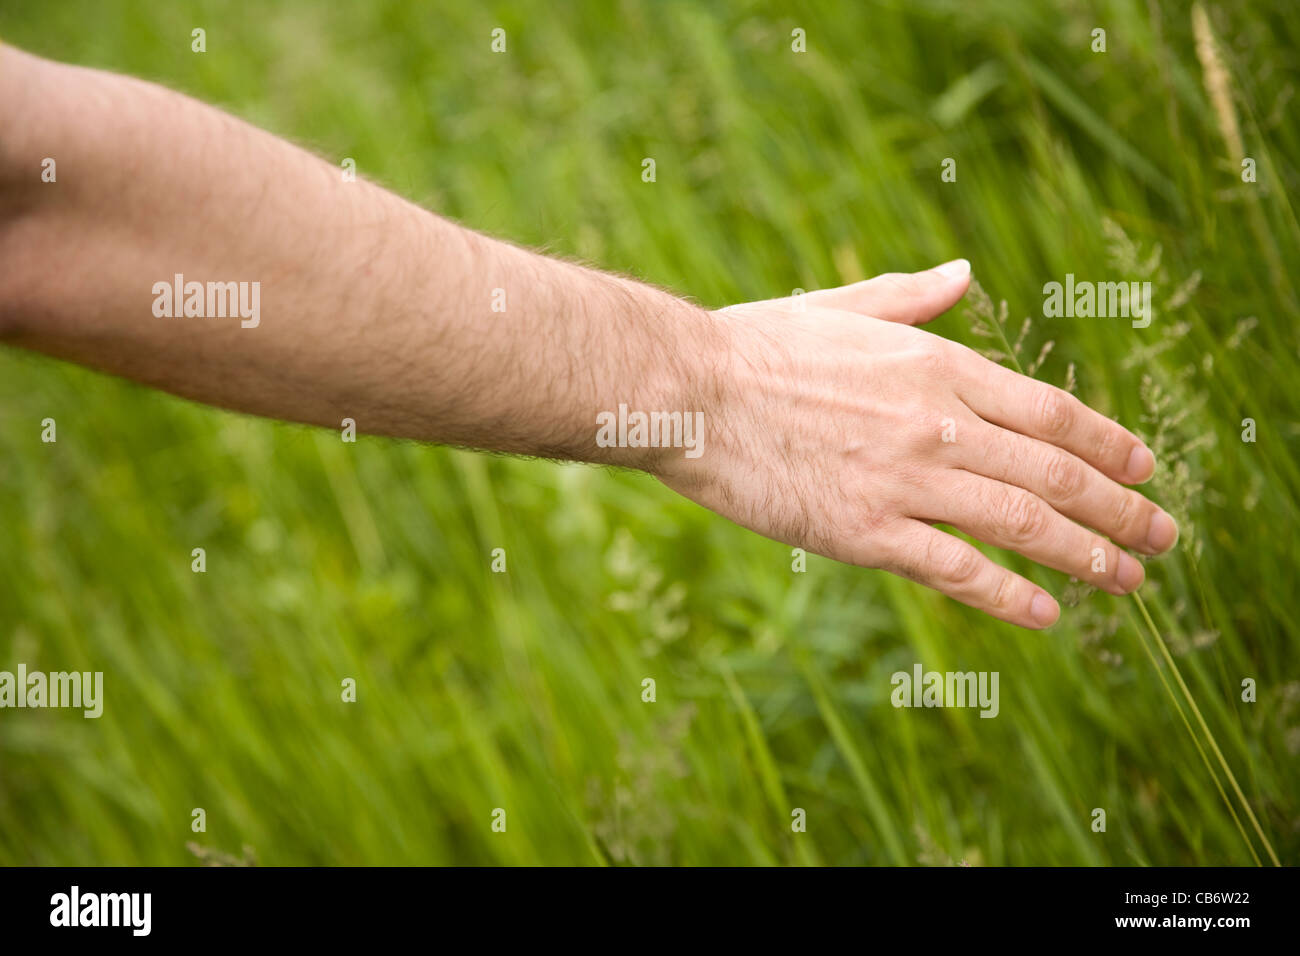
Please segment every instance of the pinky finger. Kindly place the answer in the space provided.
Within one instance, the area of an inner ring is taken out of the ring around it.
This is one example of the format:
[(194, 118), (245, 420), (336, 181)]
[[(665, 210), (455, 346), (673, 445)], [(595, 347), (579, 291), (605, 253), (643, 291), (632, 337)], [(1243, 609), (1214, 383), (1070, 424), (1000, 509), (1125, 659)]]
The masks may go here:
[(971, 544), (918, 520), (909, 519), (899, 524), (899, 533), (892, 541), (894, 559), (887, 569), (933, 589), (999, 619), (1025, 628), (1042, 629), (1055, 623), (1061, 613), (1057, 602), (1041, 588), (989, 559)]

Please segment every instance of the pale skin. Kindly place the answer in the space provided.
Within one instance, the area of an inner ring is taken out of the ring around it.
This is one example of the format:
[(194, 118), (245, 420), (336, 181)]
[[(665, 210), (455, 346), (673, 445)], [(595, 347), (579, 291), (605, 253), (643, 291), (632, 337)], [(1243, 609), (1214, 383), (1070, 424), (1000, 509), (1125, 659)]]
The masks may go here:
[[(853, 285), (711, 311), (652, 286), (533, 253), (460, 227), (363, 180), (346, 182), (338, 166), (185, 96), (131, 78), (53, 63), (4, 46), (0, 56), (0, 339), (225, 408), (335, 428), (350, 417), (361, 431), (499, 451), (643, 469), (686, 497), (762, 535), (844, 562), (903, 575), (1008, 622), (1028, 628), (1049, 627), (1061, 613), (1051, 594), (935, 524), (942, 524), (1120, 595), (1140, 586), (1144, 568), (1125, 548), (1150, 555), (1171, 549), (1179, 532), (1170, 516), (1130, 487), (1151, 478), (1155, 459), (1135, 435), (1060, 389), (1018, 375), (919, 327), (959, 302), (971, 280), (965, 259), (919, 273), (882, 275)], [(243, 329), (238, 318), (156, 317), (152, 287), (178, 273), (197, 280), (261, 282), (260, 324)], [(596, 444), (598, 412), (628, 408), (704, 413), (703, 454), (692, 460), (679, 448), (606, 448)], [(45, 156), (57, 161), (57, 182), (40, 180)]]

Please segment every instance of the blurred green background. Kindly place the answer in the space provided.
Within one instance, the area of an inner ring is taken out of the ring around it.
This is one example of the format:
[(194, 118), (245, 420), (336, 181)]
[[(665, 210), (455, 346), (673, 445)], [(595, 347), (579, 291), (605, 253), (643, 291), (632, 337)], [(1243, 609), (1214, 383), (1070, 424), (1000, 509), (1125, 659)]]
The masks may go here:
[[(1207, 746), (1212, 776), (1154, 665), (1134, 599), (1082, 593), (1062, 576), (1005, 558), (1075, 605), (1045, 634), (1005, 626), (911, 583), (815, 558), (792, 574), (790, 550), (729, 525), (639, 476), (340, 435), (219, 412), (31, 355), (0, 351), (0, 669), (104, 670), (105, 713), (0, 710), (0, 862), (8, 864), (190, 864), (232, 856), (265, 864), (497, 863), (1248, 864), (1266, 854)], [(1035, 3), (919, 0), (814, 4), (650, 2), (62, 2), (0, 6), (0, 37), (44, 56), (144, 76), (212, 102), (481, 230), (629, 273), (719, 306), (967, 257), (993, 300), (1007, 299), (1011, 340), (1032, 314), (1020, 361), (1055, 343), (1039, 371), (1155, 443), (1162, 464), (1152, 492), (1183, 524), (1180, 548), (1148, 566), (1147, 607), (1270, 843), (1285, 863), (1300, 850), (1300, 683), (1294, 610), (1297, 473), (1297, 186), (1300, 7), (1293, 3), (1207, 3), (1199, 54), (1190, 5), (1163, 0)], [(1065, 277), (1154, 281), (1156, 321), (1041, 318), (1042, 285)], [(924, 668), (1000, 672), (1001, 714), (891, 708), (891, 672)], [(974, 345), (972, 312), (958, 308), (930, 328)], [(490, 573), (491, 549), (506, 548), (508, 574)], [(58, 444), (39, 441), (45, 417), (57, 419)], [(207, 30), (207, 53), (190, 52), (192, 28)], [(194, 547), (207, 549), (207, 573), (190, 572)], [(657, 183), (641, 182), (642, 158), (657, 160)], [(1258, 182), (1242, 183), (1241, 158), (1256, 160)], [(1241, 702), (1243, 678), (1258, 681), (1258, 702)], [(343, 678), (357, 680), (357, 703), (340, 701)], [(507, 53), (490, 51), (493, 28), (506, 29)], [(206, 809), (207, 832), (190, 832), (194, 807)], [(792, 809), (807, 811), (807, 833), (791, 832)], [(1107, 832), (1092, 832), (1092, 808), (1107, 810)], [(1257, 421), (1258, 442), (1241, 441), (1245, 417)], [(657, 680), (657, 702), (640, 699), (645, 677)], [(506, 833), (490, 829), (496, 807), (507, 810)], [(806, 30), (807, 53), (792, 52), (794, 29)]]

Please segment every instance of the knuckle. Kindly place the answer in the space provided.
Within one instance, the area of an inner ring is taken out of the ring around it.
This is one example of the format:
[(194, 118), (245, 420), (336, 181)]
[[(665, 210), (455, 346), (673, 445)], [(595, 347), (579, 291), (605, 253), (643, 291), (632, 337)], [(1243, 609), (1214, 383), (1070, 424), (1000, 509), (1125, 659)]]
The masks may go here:
[(1024, 543), (1036, 537), (1044, 530), (1046, 517), (1044, 510), (1032, 496), (1026, 493), (1013, 493), (1007, 495), (998, 507), (996, 518), (998, 528), (1008, 540)]
[(834, 524), (833, 529), (828, 532), (831, 537), (846, 537), (850, 540), (864, 542), (878, 542), (897, 516), (897, 509), (888, 500), (869, 493), (863, 486), (849, 486), (844, 492), (853, 505)]
[(987, 360), (975, 350), (968, 346), (952, 340), (945, 340), (947, 344), (946, 349), (952, 357), (954, 361), (959, 363), (975, 361), (978, 362), (987, 362)]
[(1126, 531), (1135, 529), (1145, 508), (1146, 501), (1139, 494), (1132, 492), (1126, 492), (1120, 495), (1113, 512), (1113, 519), (1118, 530)]
[(999, 574), (997, 583), (990, 597), (992, 607), (1001, 610), (1006, 610), (1010, 608), (1014, 600), (1017, 588), (1015, 579), (1008, 571)]
[(878, 278), (894, 292), (907, 297), (916, 297), (922, 292), (922, 285), (917, 277), (908, 273), (893, 272), (881, 274)]
[(877, 536), (885, 529), (889, 522), (891, 516), (884, 509), (864, 505), (854, 516), (852, 524), (852, 530), (855, 535), (869, 539)]
[(919, 460), (900, 461), (893, 471), (893, 476), (900, 494), (914, 493), (916, 489), (926, 487), (932, 473), (931, 468)]
[(1107, 571), (1105, 577), (1117, 587), (1123, 590), (1120, 580), (1121, 550), (1109, 542), (1104, 542), (1101, 546), (1104, 550)]
[(921, 451), (947, 451), (949, 445), (956, 444), (960, 439), (964, 423), (958, 420), (958, 416), (943, 409), (928, 407), (922, 408), (918, 407), (910, 410), (907, 414), (907, 425), (911, 447)]
[(940, 539), (934, 539), (927, 548), (927, 561), (936, 575), (944, 581), (954, 585), (962, 586), (971, 584), (979, 574), (981, 566), (981, 556), (972, 548), (951, 547)]
[(1035, 400), (1035, 413), (1038, 426), (1044, 434), (1051, 438), (1058, 438), (1066, 434), (1072, 426), (1073, 414), (1067, 395), (1055, 389), (1049, 388), (1041, 390)]
[(1051, 456), (1044, 474), (1044, 485), (1052, 500), (1067, 501), (1074, 499), (1082, 489), (1084, 473), (1079, 463), (1063, 454), (1056, 454)]
[(915, 356), (916, 365), (922, 371), (936, 378), (945, 377), (950, 369), (950, 359), (945, 349), (936, 344), (924, 346)]
[(1096, 453), (1098, 462), (1116, 462), (1122, 465), (1127, 462), (1127, 456), (1120, 457), (1121, 452), (1129, 443), (1116, 426), (1108, 424), (1102, 429), (1097, 442)]

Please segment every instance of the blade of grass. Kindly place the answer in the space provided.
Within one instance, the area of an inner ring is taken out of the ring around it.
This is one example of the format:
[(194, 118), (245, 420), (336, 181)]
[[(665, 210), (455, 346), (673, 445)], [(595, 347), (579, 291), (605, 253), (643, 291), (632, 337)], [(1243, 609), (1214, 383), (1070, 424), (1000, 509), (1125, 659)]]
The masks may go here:
[(1165, 660), (1173, 674), (1190, 708), (1243, 808), (1251, 822), (1254, 829), (1264, 846), (1274, 866), (1281, 866), (1280, 862), (1270, 842), (1264, 832), (1221, 751), (1215, 738), (1203, 717), (1163, 639), (1160, 635), (1139, 593), (1134, 591), (1133, 596)]
[(798, 662), (813, 695), (818, 709), (865, 800), (876, 826), (876, 830), (893, 862), (898, 865), (908, 865), (908, 860), (885, 802), (868, 771), (867, 766), (834, 706), (816, 669), (803, 655), (799, 655)]
[(1257, 866), (1261, 866), (1262, 862), (1244, 828), (1233, 804), (1223, 787), (1221, 782), (1182, 708), (1145, 636), (1139, 627), (1137, 634), (1142, 647), (1173, 704), (1196, 749), (1207, 769), (1221, 798), (1224, 802), (1243, 840), (1246, 844)]

